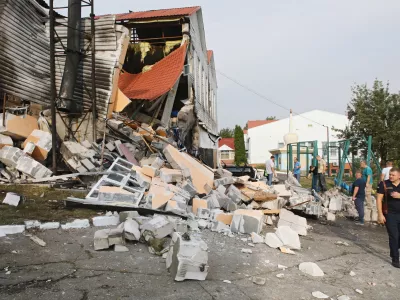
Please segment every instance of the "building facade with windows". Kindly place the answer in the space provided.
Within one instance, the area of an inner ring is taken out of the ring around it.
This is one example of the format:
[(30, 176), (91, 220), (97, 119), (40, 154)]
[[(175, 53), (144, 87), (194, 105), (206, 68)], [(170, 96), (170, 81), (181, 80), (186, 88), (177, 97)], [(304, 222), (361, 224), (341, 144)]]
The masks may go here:
[[(292, 121), (293, 133), (297, 134), (298, 138), (298, 142), (309, 142), (304, 145), (309, 147), (311, 153), (312, 141), (318, 141), (318, 152), (325, 160), (327, 156), (327, 149), (326, 145), (329, 133), (330, 149), (329, 147), (331, 165), (339, 164), (339, 152), (336, 147), (338, 139), (338, 132), (333, 129), (344, 129), (348, 123), (348, 118), (344, 115), (318, 110), (314, 110), (306, 113), (292, 116)], [(272, 154), (276, 156), (276, 165), (277, 169), (286, 170), (287, 166), (287, 148), (283, 137), (289, 132), (290, 117), (283, 119), (279, 120), (248, 129), (245, 142), (248, 148), (248, 162), (253, 165), (264, 164)], [(304, 152), (299, 158), (305, 172), (307, 156)], [(310, 155), (308, 155), (310, 162), (311, 160)]]
[(218, 153), (219, 165), (223, 166), (224, 165), (233, 165), (234, 163), (235, 155), (235, 151), (234, 138), (221, 138), (219, 141)]

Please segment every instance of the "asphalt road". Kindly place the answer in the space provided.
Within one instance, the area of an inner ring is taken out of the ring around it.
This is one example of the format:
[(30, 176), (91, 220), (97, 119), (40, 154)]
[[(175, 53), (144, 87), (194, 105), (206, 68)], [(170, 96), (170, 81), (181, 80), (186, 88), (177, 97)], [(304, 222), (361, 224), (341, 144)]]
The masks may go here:
[[(65, 231), (61, 230), (52, 230), (36, 233), (47, 243), (46, 247), (40, 247), (22, 234), (0, 238), (0, 299), (154, 299), (286, 299), (314, 299), (311, 293), (318, 290), (328, 295), (333, 299), (346, 293), (351, 299), (400, 299), (400, 270), (393, 268), (389, 263), (387, 237), (384, 228), (375, 226), (358, 227), (346, 220), (340, 220), (333, 224), (324, 225), (315, 220), (308, 220), (313, 228), (306, 237), (301, 237), (302, 250), (296, 251), (296, 255), (284, 254), (263, 244), (258, 244), (252, 248), (240, 239), (246, 236), (236, 236), (232, 238), (205, 230), (201, 234), (209, 247), (209, 262), (210, 270), (206, 281), (195, 281), (175, 282), (165, 267), (165, 260), (161, 257), (150, 254), (145, 245), (131, 243), (127, 245), (130, 251), (123, 253), (116, 253), (112, 251), (93, 251), (93, 235), (96, 228)], [(311, 277), (297, 270), (300, 262), (316, 262), (325, 273), (324, 277)], [(254, 284), (251, 280), (252, 276), (258, 276), (266, 279), (266, 284), (262, 286)], [(251, 248), (252, 254), (241, 253), (241, 248)], [(336, 245), (336, 241), (346, 241), (350, 246)], [(278, 270), (278, 264), (288, 266), (286, 270)], [(285, 274), (282, 279), (275, 276), (281, 273)], [(361, 289), (363, 295), (357, 293), (354, 289)], [(357, 273), (354, 277), (349, 275), (350, 271)], [(4, 267), (12, 272), (7, 275)], [(271, 226), (265, 231), (274, 231)], [(223, 280), (228, 280), (233, 283), (224, 283)]]

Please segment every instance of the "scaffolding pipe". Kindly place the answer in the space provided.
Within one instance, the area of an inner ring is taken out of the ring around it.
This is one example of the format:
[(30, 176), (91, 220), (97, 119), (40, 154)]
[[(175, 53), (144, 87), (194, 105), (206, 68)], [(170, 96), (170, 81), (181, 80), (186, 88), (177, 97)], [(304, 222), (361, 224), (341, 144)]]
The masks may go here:
[(63, 76), (59, 94), (61, 101), (59, 108), (59, 110), (68, 113), (82, 113), (82, 104), (73, 100), (73, 98), (78, 72), (79, 63), (81, 58), (80, 47), (81, 16), (81, 0), (68, 0), (68, 20), (67, 43), (67, 53)]
[(50, 7), (49, 12), (50, 22), (50, 91), (51, 113), (51, 119), (52, 125), (51, 123), (52, 135), (52, 170), (54, 175), (58, 174), (57, 173), (57, 169), (56, 165), (57, 159), (57, 143), (56, 120), (56, 94), (55, 71), (55, 49), (54, 28), (55, 24), (54, 13), (54, 0), (50, 0)]
[(95, 67), (96, 63), (95, 54), (95, 25), (94, 16), (95, 18), (94, 11), (94, 0), (91, 0), (91, 12), (90, 16), (91, 20), (91, 45), (92, 53), (91, 57), (92, 67), (91, 81), (91, 85), (92, 93), (91, 91), (92, 101), (92, 115), (93, 137), (93, 142), (95, 142), (97, 137), (96, 132), (96, 120), (97, 116), (96, 95), (96, 78)]

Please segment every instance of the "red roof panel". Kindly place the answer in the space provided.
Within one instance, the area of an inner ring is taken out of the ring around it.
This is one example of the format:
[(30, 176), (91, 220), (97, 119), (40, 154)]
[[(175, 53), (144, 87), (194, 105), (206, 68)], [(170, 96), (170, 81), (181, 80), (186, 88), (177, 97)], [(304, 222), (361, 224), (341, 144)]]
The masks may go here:
[(161, 18), (170, 17), (189, 16), (193, 14), (202, 8), (200, 6), (196, 6), (194, 7), (175, 8), (167, 9), (153, 10), (145, 11), (133, 12), (122, 14), (118, 14), (117, 16), (117, 20), (125, 20), (146, 19)]
[(259, 126), (271, 123), (276, 121), (278, 120), (255, 120), (251, 121), (248, 121), (247, 126), (248, 124), (248, 129), (254, 128)]
[(118, 85), (120, 89), (128, 98), (137, 100), (139, 99), (152, 101), (166, 93), (170, 90), (181, 75), (183, 69), (186, 53), (186, 43), (158, 62), (147, 72), (137, 74), (123, 73), (120, 76)]
[(220, 144), (218, 146), (220, 147), (224, 145), (225, 145), (229, 147), (234, 150), (235, 148), (234, 142), (234, 138), (221, 138), (218, 143)]

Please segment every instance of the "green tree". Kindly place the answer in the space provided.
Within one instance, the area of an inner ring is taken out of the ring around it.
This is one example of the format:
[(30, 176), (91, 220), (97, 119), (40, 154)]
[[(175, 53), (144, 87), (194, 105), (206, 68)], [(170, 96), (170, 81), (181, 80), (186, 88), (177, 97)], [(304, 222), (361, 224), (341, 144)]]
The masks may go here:
[(235, 163), (237, 166), (245, 164), (247, 162), (246, 155), (244, 136), (242, 128), (238, 125), (235, 126), (234, 135), (235, 155)]
[(277, 120), (276, 116), (269, 116), (265, 119), (268, 120)]
[(224, 128), (220, 130), (219, 135), (223, 138), (233, 138), (234, 136), (234, 130), (229, 128)]
[(385, 86), (380, 80), (375, 80), (372, 88), (370, 90), (366, 84), (352, 86), (352, 98), (347, 107), (349, 125), (343, 130), (336, 130), (339, 132), (338, 136), (345, 139), (356, 138), (360, 140), (352, 142), (352, 152), (355, 153), (358, 149), (362, 150), (364, 156), (366, 156), (366, 144), (363, 140), (364, 137), (372, 135), (372, 149), (375, 155), (380, 159), (382, 164), (389, 159), (395, 160), (399, 156), (400, 144), (400, 93), (392, 94), (389, 90), (389, 82)]

